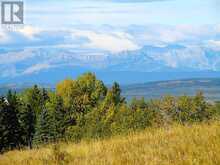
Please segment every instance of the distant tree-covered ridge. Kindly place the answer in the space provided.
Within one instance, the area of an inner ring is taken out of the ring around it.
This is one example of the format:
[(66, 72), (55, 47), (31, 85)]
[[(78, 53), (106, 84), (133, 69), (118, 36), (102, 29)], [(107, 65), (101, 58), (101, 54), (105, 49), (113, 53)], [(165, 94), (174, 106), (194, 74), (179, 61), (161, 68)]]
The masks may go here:
[(111, 88), (107, 88), (103, 82), (97, 79), (93, 73), (86, 73), (75, 79), (66, 79), (57, 84), (55, 92), (40, 88), (36, 85), (18, 94), (9, 90), (6, 97), (0, 97), (0, 151), (2, 152), (16, 148), (28, 147), (31, 148), (37, 145), (60, 141), (79, 141), (85, 138), (97, 138), (108, 137), (114, 135), (127, 133), (131, 131), (141, 130), (151, 126), (159, 127), (176, 122), (183, 124), (195, 122), (200, 122), (212, 119), (218, 118), (220, 110), (220, 103), (208, 103), (200, 91), (194, 97), (186, 96), (175, 97), (173, 96), (165, 96), (160, 99), (150, 100), (132, 98), (131, 102), (127, 103), (124, 97), (121, 96), (120, 84), (114, 82)]

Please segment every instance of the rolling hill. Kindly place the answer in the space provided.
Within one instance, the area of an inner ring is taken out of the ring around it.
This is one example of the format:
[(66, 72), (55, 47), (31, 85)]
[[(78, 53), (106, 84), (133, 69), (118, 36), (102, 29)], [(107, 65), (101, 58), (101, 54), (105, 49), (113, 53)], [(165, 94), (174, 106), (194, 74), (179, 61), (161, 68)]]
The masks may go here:
[(129, 100), (133, 97), (138, 97), (136, 98), (145, 97), (146, 99), (157, 98), (158, 98), (164, 95), (172, 95), (177, 96), (186, 94), (187, 95), (193, 95), (198, 91), (203, 91), (205, 95), (208, 100), (214, 100), (212, 101), (220, 100), (220, 79), (186, 79), (184, 80), (163, 81), (155, 82), (153, 82), (141, 84), (137, 84), (124, 86), (122, 87), (123, 95)]

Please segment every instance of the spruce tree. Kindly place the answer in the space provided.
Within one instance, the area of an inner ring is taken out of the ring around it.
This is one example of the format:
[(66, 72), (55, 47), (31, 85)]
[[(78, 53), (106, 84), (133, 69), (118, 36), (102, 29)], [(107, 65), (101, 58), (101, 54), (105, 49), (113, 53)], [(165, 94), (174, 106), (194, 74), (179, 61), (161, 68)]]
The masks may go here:
[(6, 134), (7, 136), (7, 128), (5, 123), (7, 111), (6, 110), (5, 98), (4, 97), (0, 97), (0, 152), (2, 152), (4, 148), (5, 149), (8, 145), (8, 140)]
[(20, 146), (22, 143), (22, 137), (21, 139), (22, 134), (20, 125), (18, 117), (18, 113), (19, 101), (17, 97), (16, 93), (12, 93), (12, 91), (8, 91), (7, 97), (5, 98), (1, 98), (0, 105), (0, 125), (1, 145), (0, 150), (6, 149), (12, 149), (20, 147)]
[(40, 100), (42, 100), (42, 104), (45, 105), (47, 101), (48, 99), (49, 101), (48, 91), (44, 88), (43, 88), (41, 93), (42, 97), (41, 95), (42, 99)]
[(116, 82), (114, 82), (112, 87), (111, 90), (113, 95), (113, 99), (115, 104), (116, 105), (120, 103), (123, 103), (125, 100), (125, 98), (121, 97), (121, 92), (120, 85)]
[(8, 129), (9, 133), (8, 136), (10, 143), (9, 147), (11, 148), (15, 148), (19, 146), (21, 143), (21, 127), (19, 121), (18, 115), (19, 113), (18, 111), (20, 104), (19, 100), (15, 92), (13, 94), (12, 91), (9, 91), (7, 95), (7, 99), (8, 103), (7, 108), (8, 113), (7, 121), (8, 125)]
[(58, 97), (57, 97), (54, 110), (54, 116), (55, 122), (54, 120), (55, 127), (56, 137), (60, 138), (64, 136), (66, 127), (66, 121), (65, 123), (66, 119), (66, 112), (64, 108), (62, 98)]
[(23, 110), (21, 113), (21, 124), (23, 132), (25, 143), (25, 144), (29, 146), (30, 150), (32, 147), (32, 143), (35, 131), (36, 115), (34, 111), (29, 104), (28, 105), (24, 105)]
[(65, 112), (63, 101), (61, 97), (55, 95), (51, 95), (50, 97), (50, 101), (46, 104), (46, 107), (49, 112), (51, 115), (53, 121), (51, 123), (51, 127), (52, 125), (54, 129), (54, 133), (56, 138), (60, 138), (64, 137), (66, 126), (67, 128), (68, 124), (66, 121), (66, 110)]
[(55, 134), (55, 130), (53, 122), (53, 118), (49, 112), (45, 107), (41, 112), (38, 118), (37, 123), (35, 135), (35, 139), (34, 139), (36, 143), (46, 143), (51, 141), (54, 140)]
[(43, 106), (44, 102), (43, 101), (41, 90), (39, 89), (37, 85), (34, 85), (34, 87), (30, 89), (28, 89), (26, 94), (27, 100), (27, 104), (29, 104), (31, 108), (35, 111), (36, 115), (39, 115), (41, 113)]

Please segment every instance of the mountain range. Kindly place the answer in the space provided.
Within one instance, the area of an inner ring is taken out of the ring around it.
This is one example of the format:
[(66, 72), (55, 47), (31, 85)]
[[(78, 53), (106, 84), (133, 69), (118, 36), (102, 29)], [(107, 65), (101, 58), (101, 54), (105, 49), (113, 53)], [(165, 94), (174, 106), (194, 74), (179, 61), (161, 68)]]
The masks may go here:
[(204, 47), (194, 47), (192, 46), (188, 47), (180, 45), (169, 45), (167, 46), (145, 46), (137, 50), (131, 51), (125, 51), (117, 53), (112, 53), (104, 51), (90, 49), (58, 48), (40, 48), (18, 49), (7, 53), (8, 49), (1, 49), (0, 58), (1, 58), (0, 65), (1, 72), (0, 73), (0, 83), (2, 84), (23, 82), (24, 83), (45, 83), (54, 84), (63, 79), (68, 77), (72, 77), (74, 78), (80, 74), (90, 71), (96, 73), (98, 77), (107, 83), (111, 84), (114, 80), (124, 84), (140, 83), (154, 81), (179, 79), (190, 78), (211, 78), (220, 76), (220, 51)]

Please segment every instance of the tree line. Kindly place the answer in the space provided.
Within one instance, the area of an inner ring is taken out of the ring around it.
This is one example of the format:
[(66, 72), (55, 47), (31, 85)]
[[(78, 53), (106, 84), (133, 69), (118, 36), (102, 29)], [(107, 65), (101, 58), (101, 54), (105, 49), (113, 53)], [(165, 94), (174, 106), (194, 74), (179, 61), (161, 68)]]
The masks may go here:
[(200, 122), (212, 119), (218, 117), (220, 108), (219, 103), (208, 103), (205, 99), (201, 91), (194, 96), (182, 96), (178, 97), (170, 96), (165, 96), (160, 99), (149, 100), (133, 98), (130, 102), (126, 102), (125, 98), (121, 96), (121, 90), (118, 83), (114, 83), (111, 88), (107, 88), (103, 82), (97, 79), (95, 75), (91, 73), (86, 73), (75, 79), (66, 79), (57, 84), (55, 91), (47, 89), (41, 88), (36, 85), (18, 94), (9, 90), (6, 96), (0, 98), (0, 152), (11, 150), (17, 148), (30, 147), (37, 146), (41, 144), (45, 144), (62, 140), (78, 142), (82, 139), (108, 137), (114, 135), (121, 134), (144, 129), (151, 126), (159, 127), (176, 122), (183, 124), (195, 122)]

